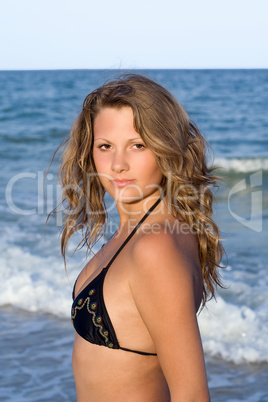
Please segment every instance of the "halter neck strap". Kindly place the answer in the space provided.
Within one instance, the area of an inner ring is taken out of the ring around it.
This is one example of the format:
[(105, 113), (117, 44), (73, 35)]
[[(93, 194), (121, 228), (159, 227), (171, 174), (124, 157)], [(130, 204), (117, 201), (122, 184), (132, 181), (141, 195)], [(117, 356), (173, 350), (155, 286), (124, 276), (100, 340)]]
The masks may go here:
[(119, 248), (107, 265), (106, 268), (107, 269), (109, 268), (118, 255), (122, 250), (128, 242), (133, 236), (137, 231), (141, 225), (145, 220), (157, 206), (161, 201), (164, 197), (165, 195), (166, 194), (162, 193), (158, 200), (154, 203), (141, 219), (134, 228), (123, 243)]

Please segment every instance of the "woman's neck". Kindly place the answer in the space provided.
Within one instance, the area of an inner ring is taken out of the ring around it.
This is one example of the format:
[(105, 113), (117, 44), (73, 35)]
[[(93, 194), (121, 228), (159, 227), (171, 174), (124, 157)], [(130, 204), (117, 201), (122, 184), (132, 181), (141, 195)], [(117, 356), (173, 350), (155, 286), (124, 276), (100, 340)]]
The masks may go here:
[[(135, 226), (150, 209), (160, 198), (162, 199), (164, 195), (158, 191), (153, 193), (146, 197), (136, 202), (130, 203), (126, 203), (116, 202), (116, 204), (120, 219), (120, 224), (119, 229), (123, 230), (123, 228), (130, 225)], [(163, 203), (159, 202), (159, 204), (154, 208), (153, 214), (159, 213), (163, 207)]]

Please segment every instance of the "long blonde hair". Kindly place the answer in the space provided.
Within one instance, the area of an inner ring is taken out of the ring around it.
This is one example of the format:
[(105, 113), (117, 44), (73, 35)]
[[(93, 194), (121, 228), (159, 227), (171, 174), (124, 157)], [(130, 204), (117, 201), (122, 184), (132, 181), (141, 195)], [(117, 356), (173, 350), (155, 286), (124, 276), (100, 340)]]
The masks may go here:
[(116, 108), (131, 107), (134, 118), (134, 127), (145, 143), (155, 155), (156, 162), (163, 174), (162, 189), (169, 194), (169, 200), (172, 214), (176, 217), (184, 220), (196, 234), (199, 245), (199, 253), (202, 269), (204, 285), (203, 290), (203, 305), (210, 298), (215, 296), (215, 287), (221, 283), (218, 271), (224, 250), (219, 240), (219, 230), (212, 218), (213, 194), (209, 187), (215, 186), (218, 178), (212, 174), (214, 168), (208, 166), (206, 158), (207, 143), (195, 125), (190, 120), (185, 110), (165, 88), (146, 77), (134, 74), (122, 75), (118, 80), (108, 82), (92, 92), (85, 98), (81, 113), (74, 123), (68, 139), (62, 144), (63, 150), (59, 172), (59, 177), (63, 191), (63, 197), (62, 202), (65, 206), (65, 218), (61, 240), (61, 250), (65, 264), (67, 244), (71, 236), (78, 230), (82, 230), (83, 240), (77, 247), (86, 245), (89, 250), (104, 233), (107, 217), (104, 197), (105, 190), (100, 181), (94, 164), (93, 153), (94, 119), (102, 108), (109, 107)]

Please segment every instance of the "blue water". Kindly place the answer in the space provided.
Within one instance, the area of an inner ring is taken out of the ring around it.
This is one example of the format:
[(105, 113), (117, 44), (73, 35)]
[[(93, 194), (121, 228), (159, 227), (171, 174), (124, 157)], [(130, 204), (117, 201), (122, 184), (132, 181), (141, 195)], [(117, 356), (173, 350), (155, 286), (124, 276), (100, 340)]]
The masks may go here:
[[(59, 252), (59, 227), (55, 218), (51, 219), (44, 234), (45, 217), (55, 204), (60, 191), (56, 184), (56, 162), (52, 166), (45, 186), (47, 205), (43, 201), (43, 177), (55, 149), (66, 136), (74, 119), (79, 113), (84, 97), (107, 79), (117, 75), (120, 71), (81, 70), (65, 71), (0, 71), (0, 153), (1, 163), (0, 186), (0, 274), (0, 314), (6, 325), (0, 319), (0, 331), (2, 340), (1, 355), (2, 363), (12, 358), (13, 364), (6, 365), (6, 370), (0, 376), (0, 400), (29, 401), (54, 400), (75, 401), (75, 393), (71, 370), (71, 348), (73, 332), (68, 320), (71, 301), (71, 290), (74, 279), (85, 262), (85, 251), (80, 251), (68, 261), (68, 278)], [(219, 291), (217, 303), (211, 301), (199, 317), (199, 321), (208, 368), (209, 384), (214, 401), (268, 401), (268, 327), (267, 224), (268, 198), (267, 194), (268, 158), (268, 70), (147, 70), (140, 72), (153, 78), (170, 90), (185, 108), (208, 140), (214, 151), (215, 164), (224, 167), (219, 173), (223, 177), (220, 189), (215, 193), (216, 200), (214, 216), (221, 228), (228, 257), (223, 277), (228, 289)], [(71, 256), (79, 236), (71, 241), (69, 255)], [(36, 357), (43, 362), (41, 368), (33, 358), (33, 350)], [(53, 340), (52, 329), (60, 335)], [(25, 341), (17, 342), (17, 333)], [(38, 347), (41, 341), (50, 347)], [(54, 377), (49, 376), (53, 365)], [(64, 360), (64, 371), (59, 365)], [(58, 354), (49, 353), (56, 348)]]

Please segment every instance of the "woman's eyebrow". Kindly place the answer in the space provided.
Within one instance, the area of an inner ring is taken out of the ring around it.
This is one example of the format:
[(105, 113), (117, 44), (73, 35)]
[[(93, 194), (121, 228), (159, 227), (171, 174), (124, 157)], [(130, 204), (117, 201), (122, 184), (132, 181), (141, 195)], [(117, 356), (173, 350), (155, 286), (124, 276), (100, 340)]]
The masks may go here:
[(99, 138), (94, 138), (94, 142), (99, 140), (104, 141), (108, 143), (110, 143), (110, 141), (106, 139), (98, 137)]
[(140, 138), (142, 137), (137, 137), (135, 138), (129, 139), (128, 142), (139, 141), (144, 141)]
[[(137, 138), (132, 138), (127, 140), (127, 142), (128, 142), (141, 141), (139, 142), (144, 141), (139, 137), (135, 137)], [(99, 140), (104, 141), (108, 143), (112, 143), (112, 142), (104, 138), (97, 137), (99, 138), (95, 138), (94, 141), (94, 142)]]

